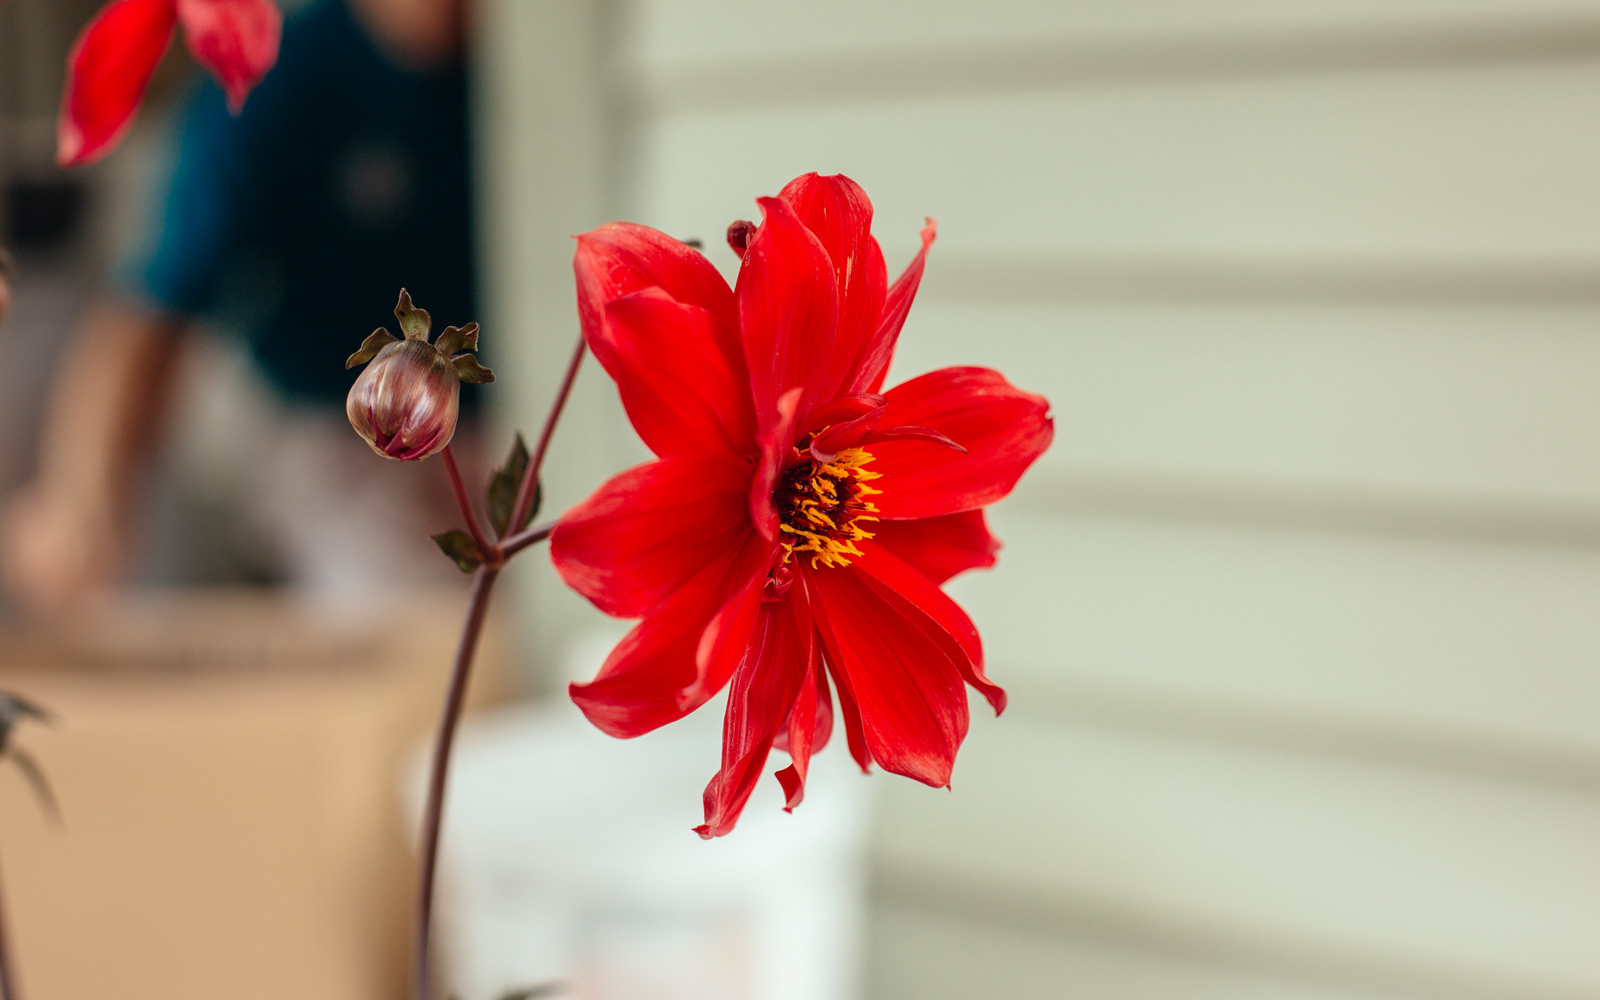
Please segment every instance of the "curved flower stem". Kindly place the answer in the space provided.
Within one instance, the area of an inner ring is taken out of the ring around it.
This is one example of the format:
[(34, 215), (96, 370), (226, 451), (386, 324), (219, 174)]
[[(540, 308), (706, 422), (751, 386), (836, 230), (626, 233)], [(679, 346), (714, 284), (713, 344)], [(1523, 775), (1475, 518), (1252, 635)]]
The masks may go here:
[(544, 540), (549, 537), (554, 527), (554, 522), (545, 522), (508, 537), (500, 543), (501, 550), (507, 559), (521, 550)]
[(586, 350), (586, 342), (580, 333), (573, 352), (531, 457), (529, 466), (518, 493), (509, 524), (513, 526), (523, 524), (529, 517), (539, 478), (539, 474), (560, 415), (569, 397)]
[[(442, 451), (451, 484), (473, 540), (489, 560), (476, 570), (464, 626), (454, 662), (434, 746), (422, 833), (414, 964), (414, 1000), (431, 1000), (433, 987), (431, 932), (438, 850), (450, 756), (466, 694), (472, 663), (483, 627), (493, 586), (505, 561), (518, 552), (548, 538), (554, 524), (539, 525), (507, 536), (500, 545), (488, 544), (479, 525), (451, 450), (447, 447)], [(529, 517), (540, 470), (559, 417), (568, 399), (587, 346), (580, 336), (541, 432), (516, 499), (510, 524), (520, 524)], [(15, 1000), (8, 993), (1, 1000)]]
[(0, 1000), (20, 1000), (20, 996), (16, 990), (12, 976), (12, 966), (4, 921), (3, 905), (0, 905)]
[(428, 1000), (432, 996), (431, 929), (438, 847), (449, 762), (455, 734), (464, 702), (472, 663), (486, 614), (492, 589), (499, 573), (499, 567), (482, 566), (475, 573), (467, 615), (454, 663), (436, 737), (428, 788), (421, 848), (421, 866), (418, 889), (418, 921), (416, 929), (414, 998)]
[(478, 519), (463, 480), (451, 446), (447, 444), (441, 453), (455, 499), (466, 522), (467, 530), (478, 550), (484, 557), (486, 561), (497, 565), (503, 561), (498, 547), (489, 541)]

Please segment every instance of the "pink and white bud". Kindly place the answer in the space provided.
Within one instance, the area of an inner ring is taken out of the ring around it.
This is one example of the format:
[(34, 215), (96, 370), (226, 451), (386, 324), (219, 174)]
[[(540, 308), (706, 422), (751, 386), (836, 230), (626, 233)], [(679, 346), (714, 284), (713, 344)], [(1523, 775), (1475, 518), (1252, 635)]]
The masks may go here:
[(451, 361), (426, 341), (408, 339), (396, 342), (382, 349), (360, 374), (347, 396), (347, 415), (354, 429), (381, 455), (403, 461), (422, 460), (442, 450), (451, 440), (458, 420), (460, 380)]
[(382, 328), (376, 330), (346, 362), (346, 368), (367, 364), (347, 395), (347, 415), (353, 427), (379, 455), (403, 461), (422, 460), (444, 449), (452, 439), (459, 413), (459, 390), (462, 380), (483, 384), (495, 380), (492, 372), (478, 363), (471, 351), (477, 348), (478, 324), (446, 328), (432, 344), (428, 341), (432, 319), (426, 311), (415, 307), (403, 289), (395, 312), (405, 338), (399, 340)]

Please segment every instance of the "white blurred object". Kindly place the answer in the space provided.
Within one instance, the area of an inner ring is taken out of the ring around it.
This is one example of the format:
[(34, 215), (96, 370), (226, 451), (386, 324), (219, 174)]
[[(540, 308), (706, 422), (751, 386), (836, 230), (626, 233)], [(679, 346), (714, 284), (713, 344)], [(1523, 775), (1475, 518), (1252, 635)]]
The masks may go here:
[[(438, 941), (447, 983), (461, 1000), (494, 1000), (509, 989), (560, 979), (570, 987), (559, 996), (598, 1000), (843, 1000), (855, 996), (864, 893), (862, 856), (868, 784), (850, 760), (841, 732), (813, 762), (805, 802), (792, 814), (783, 813), (778, 782), (764, 776), (733, 834), (707, 843), (691, 831), (701, 820), (700, 792), (719, 764), (722, 703), (714, 701), (687, 719), (635, 740), (616, 741), (595, 729), (564, 699), (476, 716), (463, 730), (453, 765), (442, 854)], [(788, 759), (776, 752), (766, 770), (779, 770)], [(420, 760), (411, 787), (422, 788)]]

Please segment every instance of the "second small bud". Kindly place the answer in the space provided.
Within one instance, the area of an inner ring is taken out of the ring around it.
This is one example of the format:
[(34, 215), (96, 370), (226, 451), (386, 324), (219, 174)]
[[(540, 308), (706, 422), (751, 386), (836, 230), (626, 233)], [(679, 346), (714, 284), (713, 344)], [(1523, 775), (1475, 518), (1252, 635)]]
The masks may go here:
[(346, 369), (368, 362), (347, 396), (347, 415), (353, 428), (380, 455), (402, 461), (421, 460), (441, 451), (453, 438), (459, 411), (459, 386), (461, 382), (492, 383), (495, 375), (480, 364), (471, 352), (477, 348), (478, 325), (472, 322), (461, 328), (450, 326), (430, 344), (431, 316), (413, 305), (407, 292), (402, 289), (395, 312), (404, 338), (396, 338), (383, 327), (373, 332), (346, 362)]

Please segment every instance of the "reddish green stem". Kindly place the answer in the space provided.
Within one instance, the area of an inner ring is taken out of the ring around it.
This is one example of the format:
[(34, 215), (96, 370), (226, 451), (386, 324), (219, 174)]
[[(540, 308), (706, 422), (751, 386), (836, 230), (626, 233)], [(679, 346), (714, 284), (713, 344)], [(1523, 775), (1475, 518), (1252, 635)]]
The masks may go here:
[(509, 525), (514, 526), (524, 524), (530, 516), (533, 500), (537, 490), (540, 471), (556, 426), (569, 397), (586, 351), (586, 342), (580, 334), (530, 460), (528, 471), (520, 486)]
[(499, 573), (499, 567), (482, 566), (475, 573), (466, 620), (453, 666), (435, 741), (423, 827), (414, 964), (415, 971), (414, 996), (419, 1000), (429, 1000), (433, 994), (433, 976), (431, 958), (431, 921), (434, 899), (437, 858), (450, 756), (467, 690), (473, 658), (480, 638), (493, 586)]
[[(480, 639), (494, 583), (504, 562), (516, 553), (549, 537), (553, 525), (545, 524), (509, 535), (498, 545), (488, 543), (480, 527), (453, 455), (448, 447), (442, 452), (454, 493), (466, 519), (471, 536), (489, 561), (476, 570), (466, 619), (450, 677), (434, 747), (423, 823), (414, 963), (414, 1000), (432, 1000), (434, 980), (431, 936), (438, 852), (450, 758), (468, 687), (473, 659)], [(586, 348), (580, 336), (537, 442), (513, 509), (512, 525), (524, 523), (530, 514), (539, 474), (558, 420), (567, 402)]]
[(508, 537), (501, 542), (500, 547), (506, 558), (510, 557), (521, 550), (548, 538), (554, 527), (554, 522), (546, 522)]
[(498, 546), (489, 541), (477, 517), (451, 447), (447, 444), (441, 453), (455, 499), (464, 517), (469, 535), (487, 563), (499, 566), (503, 561), (503, 556)]

